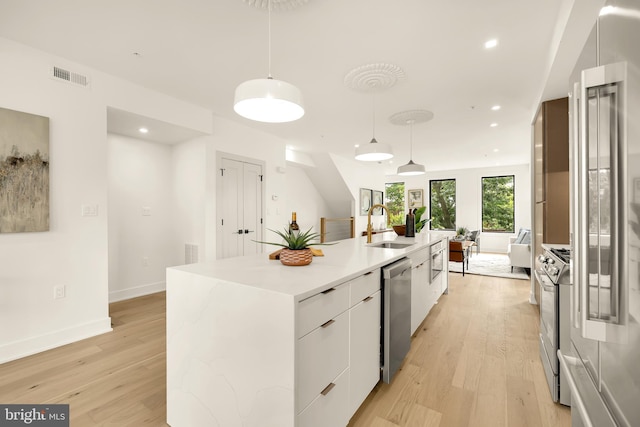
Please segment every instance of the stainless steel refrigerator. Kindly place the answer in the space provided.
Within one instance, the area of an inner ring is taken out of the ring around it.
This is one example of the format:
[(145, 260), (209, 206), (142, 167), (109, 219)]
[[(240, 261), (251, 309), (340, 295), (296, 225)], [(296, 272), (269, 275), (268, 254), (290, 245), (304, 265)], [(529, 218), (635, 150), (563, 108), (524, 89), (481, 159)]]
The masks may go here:
[(636, 0), (607, 1), (572, 74), (570, 93), (572, 277), (570, 305), (571, 346), (559, 350), (559, 358), (571, 388), (572, 426), (640, 426), (640, 125), (640, 2)]

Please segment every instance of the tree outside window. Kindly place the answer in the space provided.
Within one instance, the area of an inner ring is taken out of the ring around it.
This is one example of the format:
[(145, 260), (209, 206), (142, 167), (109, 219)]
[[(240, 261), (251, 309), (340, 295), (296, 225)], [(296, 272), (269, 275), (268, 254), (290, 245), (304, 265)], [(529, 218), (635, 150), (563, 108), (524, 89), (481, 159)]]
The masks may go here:
[(392, 225), (400, 225), (405, 223), (404, 198), (405, 189), (404, 182), (398, 183), (387, 183), (385, 186), (385, 203), (389, 210), (389, 220)]
[(484, 232), (514, 232), (515, 227), (514, 214), (514, 199), (515, 177), (512, 175), (508, 176), (482, 177), (482, 228)]
[(456, 179), (448, 179), (446, 180), (430, 180), (430, 213), (432, 220), (430, 227), (431, 230), (455, 230), (456, 218)]

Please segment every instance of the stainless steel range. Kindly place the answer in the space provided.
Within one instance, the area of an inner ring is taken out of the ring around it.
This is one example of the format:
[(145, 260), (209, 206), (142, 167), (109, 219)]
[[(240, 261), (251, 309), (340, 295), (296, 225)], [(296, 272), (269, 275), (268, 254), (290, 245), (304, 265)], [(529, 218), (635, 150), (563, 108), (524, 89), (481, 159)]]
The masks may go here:
[(571, 285), (570, 250), (568, 245), (555, 245), (543, 244), (544, 254), (538, 256), (540, 267), (535, 272), (536, 280), (540, 287), (540, 355), (553, 401), (569, 406), (571, 397), (569, 388), (563, 373), (561, 373), (557, 353), (557, 349), (570, 345), (570, 309), (569, 305), (570, 297), (570, 287), (562, 285)]

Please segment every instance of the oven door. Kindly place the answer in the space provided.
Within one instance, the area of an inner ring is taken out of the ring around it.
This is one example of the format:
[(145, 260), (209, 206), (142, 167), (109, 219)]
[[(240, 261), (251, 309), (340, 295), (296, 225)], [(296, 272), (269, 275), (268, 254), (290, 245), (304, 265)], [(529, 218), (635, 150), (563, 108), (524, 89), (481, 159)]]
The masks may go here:
[(556, 354), (558, 347), (558, 288), (551, 280), (544, 271), (540, 270), (535, 271), (536, 280), (540, 288), (540, 333), (542, 344), (544, 345), (553, 373), (558, 375), (558, 361)]

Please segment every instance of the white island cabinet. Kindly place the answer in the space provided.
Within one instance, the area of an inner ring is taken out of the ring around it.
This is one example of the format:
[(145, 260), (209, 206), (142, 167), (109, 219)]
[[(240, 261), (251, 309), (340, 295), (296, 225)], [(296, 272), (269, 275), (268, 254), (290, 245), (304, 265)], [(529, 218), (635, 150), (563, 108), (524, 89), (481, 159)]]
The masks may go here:
[(228, 259), (167, 269), (167, 423), (173, 427), (221, 426), (226, 427), (283, 427), (344, 426), (379, 380), (381, 289), (380, 268), (425, 247), (429, 242), (428, 236), (414, 239), (400, 238), (395, 240), (416, 243), (404, 249), (371, 248), (361, 239), (348, 239), (334, 246), (323, 247), (325, 257), (316, 257), (310, 266), (288, 267), (267, 259), (266, 254)]

